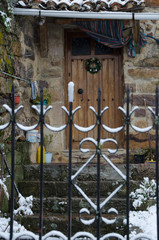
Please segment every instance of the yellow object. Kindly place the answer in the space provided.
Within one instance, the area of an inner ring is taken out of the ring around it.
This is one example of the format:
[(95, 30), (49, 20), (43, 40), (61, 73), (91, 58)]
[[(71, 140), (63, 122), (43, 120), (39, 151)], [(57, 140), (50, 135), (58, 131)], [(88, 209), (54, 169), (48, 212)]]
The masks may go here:
[[(41, 159), (41, 146), (39, 146), (38, 149), (38, 162), (40, 165)], [(43, 145), (43, 163), (45, 163), (45, 149)]]

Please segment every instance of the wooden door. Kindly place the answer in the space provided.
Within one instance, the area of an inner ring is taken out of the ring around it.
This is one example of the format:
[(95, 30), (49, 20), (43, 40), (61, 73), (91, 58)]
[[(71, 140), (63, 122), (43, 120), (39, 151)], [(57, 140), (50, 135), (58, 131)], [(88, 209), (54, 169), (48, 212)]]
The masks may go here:
[[(77, 106), (81, 106), (81, 110), (77, 111), (74, 117), (74, 122), (79, 125), (85, 127), (95, 124), (96, 120), (94, 113), (89, 109), (89, 106), (93, 106), (97, 110), (97, 106), (98, 86), (100, 86), (102, 91), (101, 98), (101, 109), (108, 105), (109, 109), (103, 114), (102, 122), (106, 125), (110, 127), (119, 127), (122, 123), (122, 116), (117, 107), (122, 105), (122, 97), (123, 99), (122, 88), (123, 90), (121, 75), (121, 52), (107, 47), (96, 42), (84, 33), (78, 32), (67, 32), (66, 37), (66, 80), (66, 106), (68, 101), (67, 96), (67, 85), (69, 81), (73, 81), (75, 85), (74, 94), (74, 101), (73, 106), (74, 110)], [(79, 143), (82, 139), (86, 137), (90, 137), (97, 138), (97, 129), (92, 130), (88, 133), (82, 133), (73, 128), (73, 148), (75, 149), (79, 148)], [(87, 60), (94, 57), (98, 59), (102, 66), (98, 73), (92, 74), (88, 71), (86, 69), (85, 65)], [(111, 137), (117, 140), (121, 139), (120, 140), (120, 147), (122, 144), (122, 134), (111, 134), (107, 133), (103, 128), (101, 136), (103, 138)]]

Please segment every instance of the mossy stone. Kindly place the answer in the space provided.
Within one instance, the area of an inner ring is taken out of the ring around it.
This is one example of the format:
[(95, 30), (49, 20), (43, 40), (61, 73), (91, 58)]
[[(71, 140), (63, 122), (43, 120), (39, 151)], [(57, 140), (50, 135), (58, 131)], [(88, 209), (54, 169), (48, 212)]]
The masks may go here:
[(4, 43), (4, 36), (2, 32), (0, 32), (0, 45), (3, 45)]

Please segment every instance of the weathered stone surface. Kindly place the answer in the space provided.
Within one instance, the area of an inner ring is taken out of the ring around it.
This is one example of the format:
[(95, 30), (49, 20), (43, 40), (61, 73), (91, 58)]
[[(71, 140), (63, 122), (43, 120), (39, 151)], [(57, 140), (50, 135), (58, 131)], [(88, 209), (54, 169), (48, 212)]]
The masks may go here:
[(146, 1), (146, 6), (151, 7), (159, 7), (159, 1), (157, 0), (146, 0), (145, 3)]
[(144, 128), (148, 127), (147, 119), (145, 118), (138, 120), (135, 121), (135, 126), (139, 127), (140, 128)]
[(146, 30), (149, 31), (154, 27), (150, 24), (147, 24), (146, 26)]
[(157, 29), (156, 28), (155, 37), (158, 38), (159, 36), (159, 30)]
[(145, 68), (147, 69), (143, 68), (136, 68), (134, 69), (130, 69), (128, 70), (128, 74), (135, 80), (139, 79), (142, 80), (140, 79), (151, 80), (153, 78), (159, 79), (159, 69)]
[(153, 67), (159, 67), (159, 59), (156, 57), (151, 57), (153, 58), (148, 58), (144, 59), (144, 62), (146, 66)]
[(146, 113), (145, 109), (137, 109), (135, 112), (135, 117), (145, 117)]
[(33, 46), (33, 41), (32, 37), (28, 36), (30, 35), (24, 34), (24, 42), (28, 47), (32, 48)]
[(64, 91), (63, 91), (59, 88), (54, 88), (56, 89), (52, 88), (52, 91), (53, 95), (52, 96), (53, 102), (62, 101), (64, 96)]
[(24, 56), (24, 58), (28, 58), (32, 60), (35, 60), (35, 56), (33, 51), (31, 50), (26, 49)]
[(11, 48), (12, 47), (13, 54), (16, 56), (20, 57), (22, 54), (21, 46), (20, 42), (14, 42), (16, 41), (12, 42), (11, 46), (12, 44)]
[(39, 87), (42, 88), (48, 88), (49, 86), (48, 82), (46, 81), (40, 80), (39, 83)]
[(29, 154), (30, 162), (33, 163), (37, 163), (38, 158), (37, 160), (38, 157), (37, 154), (38, 156), (38, 151), (39, 143), (30, 143), (29, 150)]
[(28, 88), (25, 88), (23, 93), (23, 97), (24, 99), (28, 99), (30, 96), (30, 92), (32, 91)]
[(157, 82), (153, 81), (148, 82), (144, 81), (146, 82), (140, 81), (141, 82), (137, 83), (137, 92), (140, 93), (149, 93), (150, 95), (150, 93), (154, 94), (155, 92)]
[(0, 45), (3, 45), (4, 43), (4, 36), (2, 32), (0, 32)]
[(48, 55), (48, 32), (47, 25), (46, 21), (41, 25), (39, 27), (39, 32), (40, 38), (39, 36), (40, 46), (40, 50), (41, 56), (42, 58), (46, 58)]
[(16, 60), (15, 63), (16, 75), (23, 77), (21, 78), (26, 78), (26, 70), (24, 64), (18, 60)]
[(148, 106), (155, 106), (155, 97), (154, 95), (146, 94), (137, 94), (139, 95), (134, 95), (133, 98), (133, 104), (139, 106), (145, 106), (145, 100), (147, 105)]
[(33, 78), (34, 73), (34, 69), (32, 64), (30, 62), (27, 67), (26, 77), (29, 81), (30, 80)]
[[(136, 133), (130, 134), (130, 149), (146, 149), (147, 147), (147, 150), (150, 146), (150, 145), (149, 138), (151, 142), (151, 147), (154, 148), (155, 148), (155, 135), (150, 134), (146, 133), (138, 133), (134, 132)], [(126, 145), (125, 146), (126, 148)]]
[(130, 90), (130, 94), (133, 94), (131, 93), (136, 92), (136, 84), (132, 83), (128, 84), (126, 84), (125, 88), (126, 90), (126, 86), (128, 86)]
[(48, 73), (50, 76), (55, 78), (62, 77), (62, 69), (58, 67), (53, 67), (50, 69), (48, 69)]
[(155, 173), (155, 164), (138, 164), (137, 166), (136, 164), (136, 168), (134, 164), (134, 168), (132, 170), (131, 176), (133, 180), (139, 179), (137, 180), (143, 180), (144, 177), (147, 176), (150, 178), (148, 179), (154, 179)]
[(61, 67), (63, 62), (61, 58), (56, 58), (58, 57), (54, 58), (51, 60), (51, 65), (54, 67), (58, 67), (56, 66)]

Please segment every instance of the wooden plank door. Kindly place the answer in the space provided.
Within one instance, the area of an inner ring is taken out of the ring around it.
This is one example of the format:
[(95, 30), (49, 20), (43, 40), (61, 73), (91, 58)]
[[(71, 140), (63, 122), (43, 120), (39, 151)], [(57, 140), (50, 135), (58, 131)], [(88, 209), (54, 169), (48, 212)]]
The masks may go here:
[[(97, 110), (98, 86), (101, 86), (102, 93), (101, 98), (101, 106), (102, 110), (105, 106), (109, 106), (109, 110), (104, 113), (102, 120), (104, 124), (110, 127), (119, 127), (122, 123), (122, 116), (117, 109), (120, 104), (121, 107), (122, 101), (122, 91), (121, 66), (121, 55), (114, 50), (106, 47), (101, 46), (92, 39), (83, 33), (79, 32), (75, 32), (71, 33), (66, 33), (66, 80), (66, 86), (70, 80), (75, 83), (74, 98), (73, 108), (75, 109), (76, 107), (81, 106), (81, 110), (77, 111), (74, 117), (74, 122), (79, 125), (85, 127), (95, 124), (96, 120), (95, 116), (88, 106), (93, 106)], [(86, 137), (90, 137), (97, 138), (97, 129), (93, 130), (88, 133), (82, 133), (73, 128), (73, 149), (79, 149), (79, 143), (82, 139)], [(86, 70), (85, 66), (86, 60), (93, 57), (98, 58), (102, 65), (101, 69), (97, 74), (92, 74)], [(122, 139), (121, 133), (116, 136), (108, 133), (102, 129), (102, 138), (112, 137), (116, 139), (120, 139), (120, 144), (122, 144)], [(66, 93), (66, 103), (67, 101), (67, 91)], [(68, 139), (68, 136), (65, 137)], [(85, 47), (82, 45), (86, 45)]]

